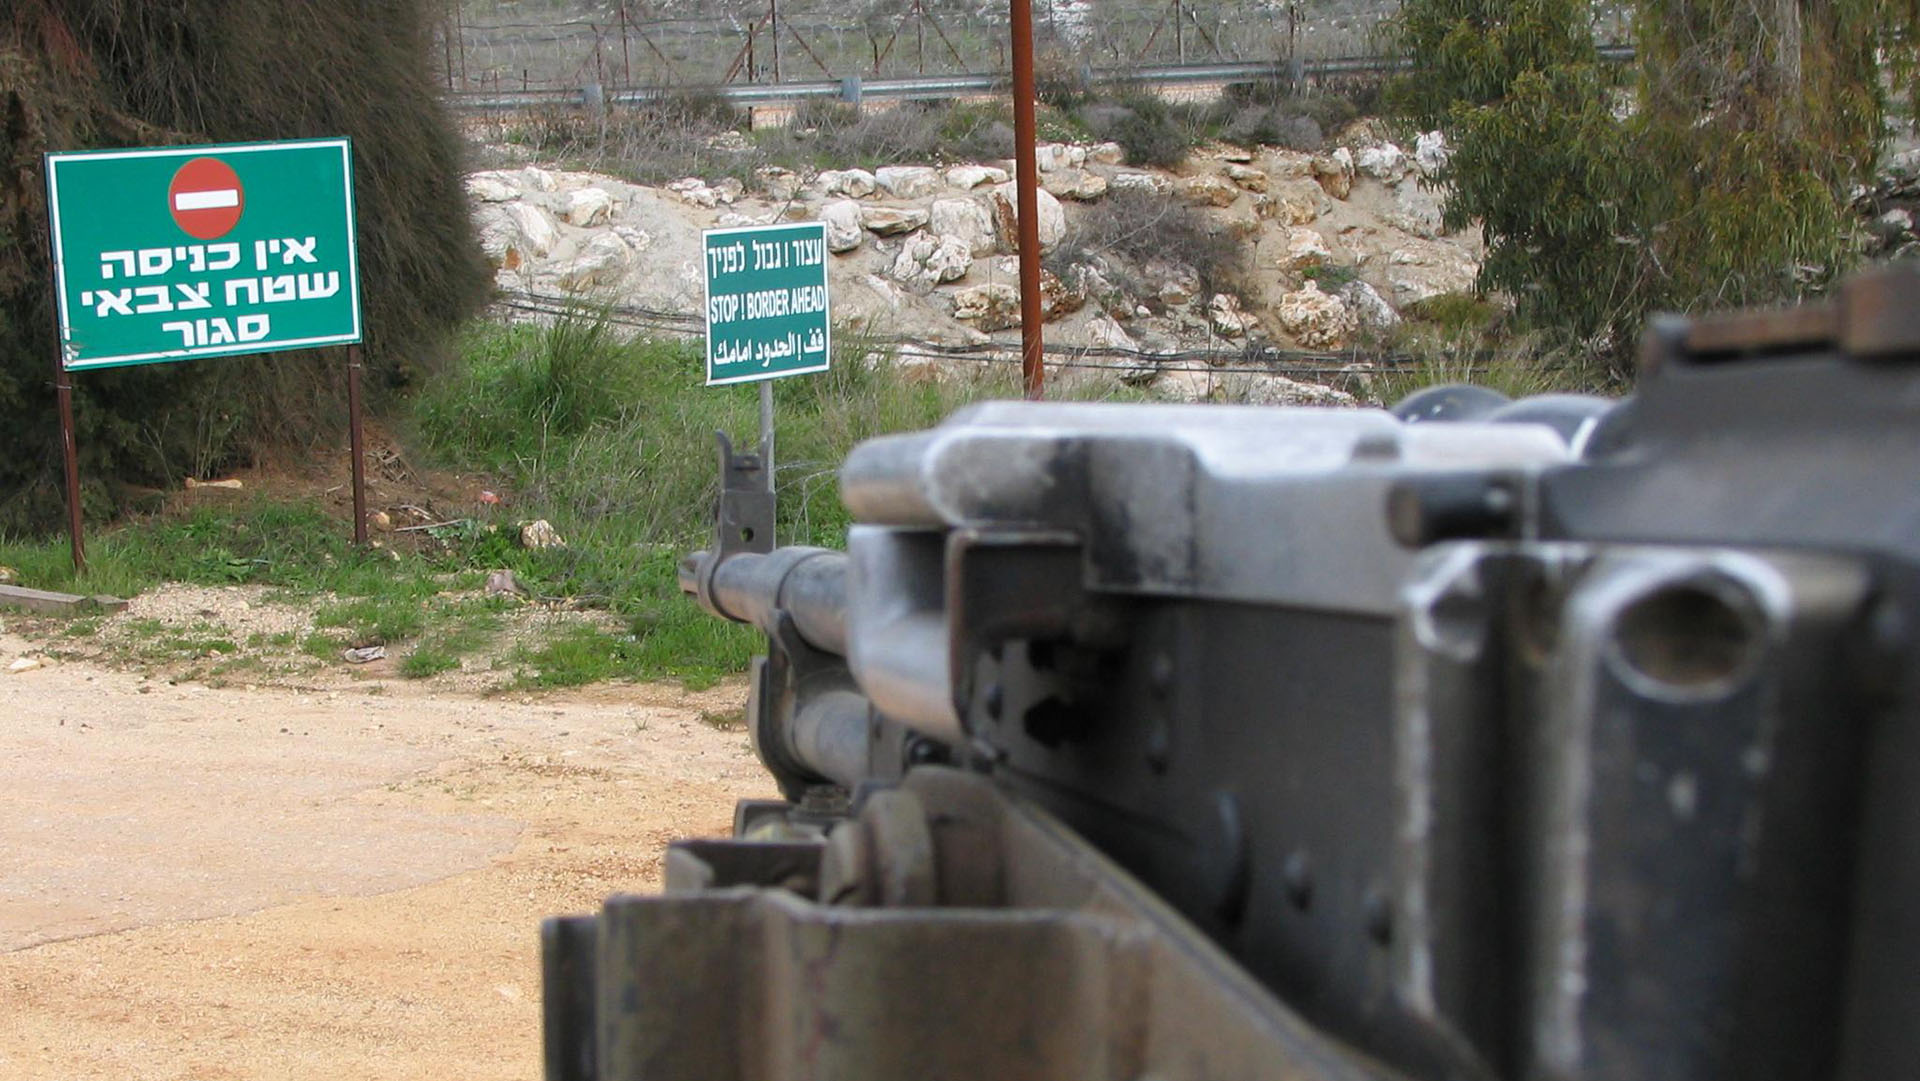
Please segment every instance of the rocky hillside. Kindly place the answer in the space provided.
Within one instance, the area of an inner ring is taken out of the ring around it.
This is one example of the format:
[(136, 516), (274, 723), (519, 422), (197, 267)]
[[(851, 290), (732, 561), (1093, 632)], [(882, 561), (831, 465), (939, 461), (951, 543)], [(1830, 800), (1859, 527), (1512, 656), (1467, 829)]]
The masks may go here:
[[(1228, 373), (1240, 358), (1270, 358), (1276, 350), (1338, 355), (1379, 342), (1408, 305), (1470, 288), (1482, 250), (1477, 229), (1447, 235), (1440, 220), (1438, 195), (1425, 182), (1446, 158), (1439, 134), (1424, 135), (1410, 151), (1385, 140), (1375, 124), (1353, 125), (1326, 154), (1215, 145), (1193, 154), (1175, 171), (1130, 168), (1118, 144), (1042, 145), (1039, 231), (1045, 255), (1048, 341), (1125, 359), (1129, 379), (1184, 398), (1218, 393), (1219, 378), (1193, 373), (1195, 352)], [(507, 294), (585, 297), (652, 312), (697, 317), (702, 304), (701, 230), (791, 220), (822, 220), (835, 255), (830, 285), (835, 319), (853, 329), (953, 351), (1012, 352), (1018, 348), (1016, 220), (1010, 161), (800, 173), (763, 168), (747, 183), (691, 177), (654, 189), (605, 176), (528, 166), (473, 173), (466, 185), (498, 285)]]

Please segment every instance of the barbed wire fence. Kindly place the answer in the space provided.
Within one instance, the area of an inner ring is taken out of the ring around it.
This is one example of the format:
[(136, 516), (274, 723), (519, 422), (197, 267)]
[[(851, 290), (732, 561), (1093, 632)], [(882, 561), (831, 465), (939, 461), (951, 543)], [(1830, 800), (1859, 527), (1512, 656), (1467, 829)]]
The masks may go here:
[[(442, 77), (449, 92), (606, 89), (991, 73), (1008, 71), (1010, 38), (1004, 3), (952, 0), (583, 0), (444, 0), (439, 30)], [(1372, 29), (1387, 6), (1377, 0), (1035, 0), (1035, 34), (1043, 70), (1061, 75), (1147, 64), (1271, 61), (1362, 55), (1373, 46)]]

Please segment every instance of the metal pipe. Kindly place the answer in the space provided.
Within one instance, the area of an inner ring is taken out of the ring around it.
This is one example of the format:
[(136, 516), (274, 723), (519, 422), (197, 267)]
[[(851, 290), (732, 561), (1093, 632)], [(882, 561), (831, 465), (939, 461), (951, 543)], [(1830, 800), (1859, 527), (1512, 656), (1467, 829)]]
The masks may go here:
[(769, 633), (777, 632), (776, 618), (781, 612), (789, 616), (801, 638), (817, 650), (844, 656), (847, 649), (846, 621), (848, 562), (846, 554), (812, 547), (782, 547), (767, 554), (737, 553), (715, 565), (710, 552), (698, 552), (681, 564), (680, 578), (681, 591), (698, 597), (700, 575), (711, 575), (708, 595), (714, 614), (738, 622), (749, 623)]
[(1038, 220), (1035, 95), (1031, 0), (1010, 0), (1016, 161), (1017, 219), (1022, 339), (1022, 377), (1025, 396), (1035, 400), (1044, 396), (1044, 361), (1042, 349), (1042, 306)]
[(350, 439), (353, 513), (354, 517), (354, 545), (364, 548), (368, 545), (364, 468), (364, 453), (360, 375), (362, 366), (361, 347), (357, 344), (347, 346), (347, 379)]

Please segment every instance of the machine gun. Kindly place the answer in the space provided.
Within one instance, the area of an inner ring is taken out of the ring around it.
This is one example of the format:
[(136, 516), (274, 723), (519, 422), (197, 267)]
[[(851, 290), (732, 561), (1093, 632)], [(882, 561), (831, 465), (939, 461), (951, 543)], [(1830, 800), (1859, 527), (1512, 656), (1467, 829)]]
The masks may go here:
[(1853, 280), (1827, 305), (1655, 324), (1632, 399), (1505, 399), (1463, 387), (1421, 392), (1390, 411), (1001, 403), (971, 407), (934, 430), (866, 442), (844, 463), (842, 497), (856, 518), (845, 552), (772, 547), (772, 493), (758, 461), (721, 445), (722, 487), (714, 546), (682, 564), (682, 587), (711, 612), (766, 632), (747, 707), (754, 747), (787, 799), (741, 805), (734, 838), (673, 844), (662, 897), (613, 897), (598, 916), (551, 920), (543, 931), (550, 1080), (899, 1081), (903, 1079), (1765, 1081), (1920, 1077), (1920, 299), (1920, 274), (1895, 270)]

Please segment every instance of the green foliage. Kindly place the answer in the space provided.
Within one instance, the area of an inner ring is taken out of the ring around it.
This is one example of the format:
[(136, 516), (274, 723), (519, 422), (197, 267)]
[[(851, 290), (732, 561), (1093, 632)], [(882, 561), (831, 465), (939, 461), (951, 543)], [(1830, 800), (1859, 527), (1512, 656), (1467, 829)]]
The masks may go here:
[[(49, 377), (55, 346), (41, 154), (50, 150), (347, 135), (355, 139), (359, 246), (373, 391), (417, 381), (444, 354), (443, 340), (484, 298), (490, 280), (474, 240), (458, 178), (461, 150), (430, 76), (427, 6), (413, 0), (283, 4), (259, 0), (31, 0), (0, 22), (0, 170), (0, 466), (0, 530), (44, 526), (58, 519), (57, 444)], [(124, 484), (173, 484), (244, 455), (253, 441), (296, 442), (330, 436), (342, 422), (341, 356), (336, 350), (88, 373), (77, 380), (75, 411), (89, 508), (96, 516), (125, 501)]]
[(1603, 65), (1590, 38), (1591, 12), (1586, 0), (1408, 0), (1391, 31), (1415, 68), (1389, 88), (1388, 99), (1406, 122), (1448, 130), (1454, 154), (1436, 181), (1450, 186), (1444, 214), (1451, 227), (1481, 221), (1488, 246), (1478, 285), (1512, 297), (1519, 326), (1545, 332), (1544, 342), (1602, 357), (1621, 374), (1640, 326), (1649, 311), (1792, 300), (1829, 283), (1854, 257), (1845, 199), (1875, 158), (1881, 111), (1867, 12), (1881, 0), (1851, 0), (1797, 16), (1795, 27), (1779, 27), (1766, 21), (1780, 7), (1643, 0), (1639, 25), (1640, 67), (1623, 73)]

